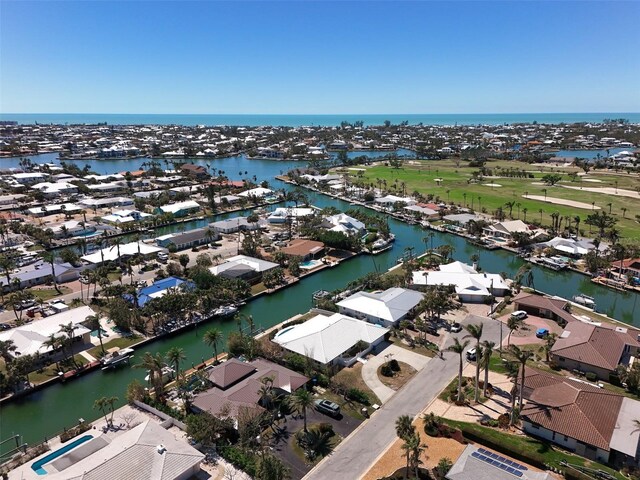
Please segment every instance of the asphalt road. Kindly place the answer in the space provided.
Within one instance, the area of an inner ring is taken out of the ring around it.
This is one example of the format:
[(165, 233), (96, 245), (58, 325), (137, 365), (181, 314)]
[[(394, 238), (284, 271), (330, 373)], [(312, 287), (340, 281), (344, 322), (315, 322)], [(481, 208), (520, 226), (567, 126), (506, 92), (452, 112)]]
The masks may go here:
[[(334, 478), (342, 478), (359, 479), (369, 470), (379, 456), (384, 453), (390, 444), (396, 440), (395, 421), (401, 415), (408, 415), (414, 417), (421, 413), (426, 407), (458, 373), (458, 355), (445, 351), (442, 359), (435, 357), (407, 384), (400, 390), (369, 419), (344, 440), (335, 451), (316, 466), (304, 479), (311, 480), (324, 480)], [(461, 324), (484, 322), (483, 340), (500, 341), (500, 322), (488, 318), (469, 316)], [(464, 330), (458, 334), (450, 334), (446, 341), (447, 346), (453, 343), (453, 335), (461, 339), (468, 333)]]

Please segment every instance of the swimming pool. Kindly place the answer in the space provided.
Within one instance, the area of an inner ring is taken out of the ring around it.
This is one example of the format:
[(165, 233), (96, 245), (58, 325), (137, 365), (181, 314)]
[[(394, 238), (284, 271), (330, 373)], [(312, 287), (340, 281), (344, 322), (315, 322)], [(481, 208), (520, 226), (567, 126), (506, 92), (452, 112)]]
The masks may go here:
[(42, 467), (51, 462), (76, 447), (94, 438), (92, 435), (85, 435), (58, 449), (39, 460), (33, 463), (31, 467), (38, 475), (46, 475), (48, 472)]
[(304, 262), (300, 263), (300, 268), (305, 269), (313, 269), (323, 264), (320, 260), (309, 260)]

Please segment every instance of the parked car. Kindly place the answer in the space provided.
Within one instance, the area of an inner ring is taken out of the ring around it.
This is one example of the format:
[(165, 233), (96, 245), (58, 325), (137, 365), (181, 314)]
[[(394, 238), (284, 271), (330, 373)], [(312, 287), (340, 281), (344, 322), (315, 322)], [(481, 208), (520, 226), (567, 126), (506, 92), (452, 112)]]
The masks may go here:
[(549, 330), (545, 328), (538, 328), (536, 332), (536, 337), (539, 338), (544, 338), (549, 334)]
[(33, 300), (24, 300), (14, 305), (16, 310), (24, 310), (29, 308), (35, 306), (36, 302)]
[(477, 352), (475, 347), (470, 349), (466, 352), (466, 356), (467, 360), (472, 361), (476, 361), (477, 357)]
[(330, 416), (336, 417), (340, 415), (340, 406), (335, 403), (325, 399), (319, 399), (314, 401), (314, 405), (316, 410), (322, 413), (326, 414)]
[(160, 262), (165, 263), (167, 262), (169, 257), (167, 253), (162, 252), (158, 252), (157, 257), (157, 258)]
[(462, 331), (462, 326), (458, 323), (456, 322), (450, 325), (450, 331), (454, 333), (458, 333)]
[(528, 313), (522, 310), (518, 310), (513, 312), (510, 317), (513, 319), (522, 320), (528, 317)]

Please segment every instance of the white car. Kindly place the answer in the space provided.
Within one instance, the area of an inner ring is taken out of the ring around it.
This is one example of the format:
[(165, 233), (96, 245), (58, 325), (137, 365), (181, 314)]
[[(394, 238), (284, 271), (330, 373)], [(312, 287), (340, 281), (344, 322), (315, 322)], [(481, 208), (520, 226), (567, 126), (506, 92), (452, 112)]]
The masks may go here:
[(467, 360), (472, 361), (476, 361), (477, 355), (476, 349), (475, 347), (470, 349), (466, 352), (466, 356)]
[(164, 263), (165, 262), (167, 261), (169, 257), (166, 253), (162, 252), (158, 252), (157, 257), (159, 261)]
[(515, 311), (511, 314), (511, 318), (513, 319), (522, 320), (528, 317), (528, 313), (522, 310), (517, 310), (519, 311)]

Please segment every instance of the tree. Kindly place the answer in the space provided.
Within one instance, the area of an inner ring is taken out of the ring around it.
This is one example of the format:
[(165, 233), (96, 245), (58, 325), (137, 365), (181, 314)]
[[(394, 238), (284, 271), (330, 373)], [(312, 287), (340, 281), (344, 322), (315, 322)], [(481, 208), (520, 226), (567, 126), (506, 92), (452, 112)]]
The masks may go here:
[(524, 323), (523, 319), (517, 317), (511, 316), (510, 315), (507, 321), (507, 326), (509, 330), (508, 341), (508, 347), (510, 344), (510, 338), (513, 331), (517, 331), (522, 327)]
[(561, 179), (562, 181), (562, 176), (558, 174), (547, 174), (543, 176), (541, 180), (546, 184), (552, 186), (559, 182)]
[(613, 227), (617, 223), (617, 219), (603, 211), (598, 211), (598, 212), (588, 215), (585, 221), (585, 223), (591, 226), (598, 228), (599, 233), (600, 237), (605, 236), (605, 230)]
[(436, 250), (443, 258), (445, 262), (449, 261), (454, 253), (455, 249), (453, 246), (446, 244), (440, 246), (436, 248)]
[(6, 365), (9, 365), (14, 359), (12, 352), (16, 352), (17, 348), (13, 340), (0, 340), (0, 355), (4, 360)]
[(304, 432), (308, 432), (307, 425), (307, 409), (313, 406), (313, 398), (309, 392), (304, 388), (299, 388), (292, 396), (292, 403), (294, 407), (298, 412), (302, 414), (303, 418), (304, 426)]
[(469, 340), (465, 340), (462, 344), (458, 339), (459, 338), (454, 338), (454, 344), (449, 346), (446, 350), (458, 354), (459, 358), (458, 388), (458, 392), (457, 396), (458, 402), (462, 402), (464, 398), (462, 389), (463, 367), (463, 354), (465, 350), (469, 344)]
[(186, 275), (187, 266), (189, 262), (189, 256), (186, 254), (180, 254), (178, 258), (179, 262), (183, 269)]
[(291, 478), (290, 471), (280, 459), (271, 453), (265, 453), (260, 456), (256, 468), (255, 480), (286, 480)]
[(214, 354), (214, 364), (218, 364), (218, 345), (221, 340), (222, 342), (223, 335), (221, 331), (217, 328), (213, 328), (206, 331), (203, 337), (203, 341), (209, 346), (213, 348)]
[(174, 366), (176, 372), (176, 376), (179, 377), (180, 375), (180, 362), (186, 360), (186, 356), (183, 348), (173, 346), (167, 351), (166, 356), (167, 361)]
[(56, 254), (52, 251), (47, 252), (45, 251), (40, 254), (43, 260), (49, 263), (51, 267), (52, 273), (51, 275), (54, 287), (58, 294), (62, 293), (59, 288), (57, 281), (57, 277), (55, 269), (55, 265)]
[(405, 440), (415, 433), (415, 428), (412, 422), (412, 418), (408, 415), (401, 415), (396, 419), (395, 426), (397, 436), (401, 439)]
[(519, 405), (521, 409), (523, 404), (524, 386), (526, 374), (525, 372), (526, 362), (533, 357), (533, 352), (528, 350), (521, 349), (515, 345), (510, 345), (509, 350), (512, 355), (521, 365), (520, 369), (520, 373), (521, 377), (519, 391)]
[(67, 352), (68, 356), (65, 358), (70, 358), (75, 369), (80, 368), (79, 367), (74, 357), (73, 350), (73, 342), (75, 337), (75, 333), (76, 325), (71, 322), (67, 324), (60, 324), (60, 332), (65, 335), (64, 339), (62, 343), (63, 352)]
[(450, 458), (444, 457), (439, 460), (437, 465), (435, 468), (435, 473), (439, 479), (444, 479), (449, 471), (453, 467), (453, 463)]
[(103, 314), (99, 311), (95, 315), (87, 316), (85, 320), (88, 324), (89, 328), (98, 332), (97, 334), (98, 336), (102, 355), (106, 354), (105, 353), (102, 336), (102, 327), (100, 321)]
[[(108, 397), (104, 396), (99, 398), (94, 401), (93, 408), (101, 411), (104, 416), (106, 423), (110, 428), (113, 424), (114, 404), (118, 401), (118, 397), (114, 396)], [(111, 412), (111, 417), (109, 420), (106, 416)]]
[(143, 369), (148, 371), (150, 383), (153, 387), (156, 400), (163, 401), (162, 371), (164, 364), (162, 356), (158, 353), (154, 355), (146, 351), (140, 363), (132, 366), (135, 368)]
[(482, 336), (483, 330), (483, 324), (482, 322), (478, 324), (470, 324), (465, 326), (465, 329), (469, 332), (469, 336), (476, 340), (476, 363), (475, 386), (474, 400), (476, 403), (480, 401), (479, 394), (479, 382), (480, 368), (481, 356), (480, 341)]
[(483, 395), (486, 399), (487, 395), (489, 369), (491, 360), (495, 346), (495, 342), (485, 340), (482, 344), (482, 354), (480, 358), (481, 365), (484, 370), (484, 374)]
[(557, 339), (557, 334), (553, 333), (548, 333), (544, 339), (544, 344), (539, 349), (545, 353), (545, 359), (548, 364), (550, 360), (550, 354), (551, 350)]

